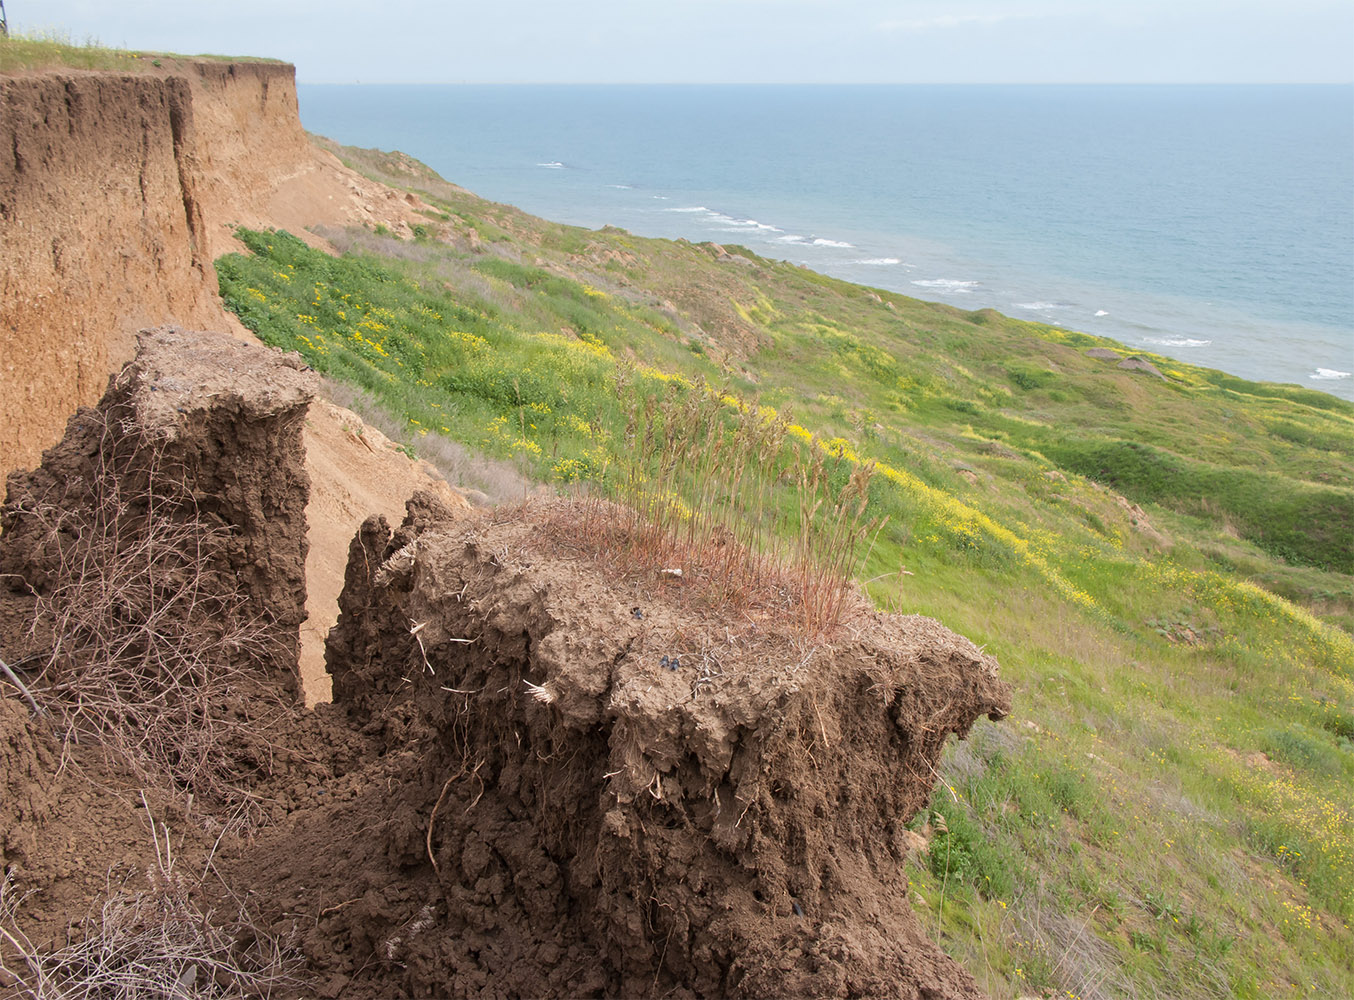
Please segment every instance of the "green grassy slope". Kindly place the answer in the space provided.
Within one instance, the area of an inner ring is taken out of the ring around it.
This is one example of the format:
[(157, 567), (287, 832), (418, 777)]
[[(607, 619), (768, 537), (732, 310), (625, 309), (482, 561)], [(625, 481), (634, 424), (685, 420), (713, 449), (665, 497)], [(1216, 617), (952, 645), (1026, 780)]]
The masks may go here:
[(60, 34), (15, 34), (0, 38), (0, 74), (53, 69), (104, 70), (123, 72), (148, 72), (163, 67), (173, 67), (177, 62), (214, 61), (279, 63), (280, 60), (212, 55), (182, 55), (170, 53), (125, 50), (106, 47), (93, 40), (77, 45)]
[(422, 189), (435, 208), (415, 242), (360, 231), (329, 235), (349, 252), (333, 259), (282, 233), (241, 233), (250, 251), (217, 262), (225, 302), (267, 342), (299, 351), (318, 369), (362, 387), (407, 424), (411, 445), (444, 436), (519, 463), (537, 479), (559, 485), (608, 479), (631, 445), (618, 380), (650, 396), (690, 393), (701, 378), (785, 414), (845, 466), (867, 458), (880, 463), (870, 491), (871, 514), (889, 518), (859, 576), (878, 604), (933, 616), (995, 653), (1017, 691), (1015, 715), (954, 748), (924, 824), (933, 844), (910, 873), (925, 923), (993, 995), (1241, 997), (1354, 995), (1354, 642), (1354, 405), (1303, 388), (1253, 383), (1149, 354), (1164, 380), (1085, 353), (1094, 346), (1130, 355), (1112, 341), (855, 286), (743, 251), (555, 225), (476, 198), (404, 158), (344, 148), (344, 158), (373, 176)]

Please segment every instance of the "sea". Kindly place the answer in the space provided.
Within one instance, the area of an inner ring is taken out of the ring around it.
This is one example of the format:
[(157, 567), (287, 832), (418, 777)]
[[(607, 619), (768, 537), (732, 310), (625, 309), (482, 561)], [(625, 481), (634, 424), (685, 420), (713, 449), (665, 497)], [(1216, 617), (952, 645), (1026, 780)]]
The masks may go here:
[(301, 85), (300, 114), (306, 128), (346, 144), (405, 151), (476, 194), (550, 219), (589, 227), (618, 226), (640, 235), (737, 244), (838, 277), (968, 309), (991, 307), (1012, 316), (1115, 338), (1131, 346), (1252, 379), (1294, 383), (1354, 400), (1354, 86), (877, 86), (363, 85)]

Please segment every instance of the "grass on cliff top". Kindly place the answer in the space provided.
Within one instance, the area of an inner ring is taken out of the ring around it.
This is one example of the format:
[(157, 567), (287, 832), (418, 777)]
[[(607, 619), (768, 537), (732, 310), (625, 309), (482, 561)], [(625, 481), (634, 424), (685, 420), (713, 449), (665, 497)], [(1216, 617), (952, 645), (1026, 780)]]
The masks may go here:
[(280, 62), (272, 59), (210, 55), (182, 55), (167, 53), (124, 50), (106, 47), (91, 39), (82, 44), (73, 43), (68, 37), (53, 33), (38, 33), (30, 34), (12, 33), (8, 38), (0, 37), (0, 73), (54, 69), (106, 70), (124, 72), (150, 72), (182, 62), (211, 61), (234, 62)]
[(932, 847), (908, 872), (928, 930), (995, 995), (1242, 997), (1354, 995), (1354, 582), (1349, 571), (1354, 453), (1354, 405), (1298, 387), (1253, 383), (1152, 355), (1165, 383), (1085, 355), (1091, 345), (1129, 352), (1111, 341), (984, 312), (968, 313), (838, 281), (744, 251), (558, 226), (480, 199), (373, 151), (346, 150), (346, 158), (384, 179), (416, 183), (435, 207), (411, 241), (356, 230), (325, 233), (348, 252), (334, 259), (282, 233), (240, 233), (250, 252), (217, 262), (225, 302), (268, 343), (299, 351), (318, 369), (361, 388), (404, 421), (411, 447), (444, 438), (487, 452), (556, 487), (604, 481), (633, 449), (621, 382), (632, 380), (654, 399), (697, 394), (704, 379), (790, 420), (847, 470), (867, 458), (878, 462), (867, 516), (889, 519), (860, 575), (880, 606), (936, 617), (997, 655), (1017, 694), (1013, 719), (978, 725), (970, 742), (952, 747), (930, 809), (915, 821), (930, 828)]

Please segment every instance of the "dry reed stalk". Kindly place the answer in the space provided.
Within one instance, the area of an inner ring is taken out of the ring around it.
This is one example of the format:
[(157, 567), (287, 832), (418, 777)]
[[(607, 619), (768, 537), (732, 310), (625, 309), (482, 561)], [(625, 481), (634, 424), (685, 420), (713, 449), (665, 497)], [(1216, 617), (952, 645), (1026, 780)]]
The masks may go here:
[[(735, 607), (771, 584), (790, 591), (799, 625), (807, 634), (820, 635), (835, 629), (853, 592), (851, 584), (866, 539), (883, 524), (866, 517), (873, 463), (852, 466), (840, 491), (832, 486), (847, 467), (844, 458), (832, 462), (819, 441), (787, 449), (790, 418), (704, 383), (689, 389), (670, 382), (661, 394), (642, 392), (632, 371), (620, 371), (615, 387), (626, 416), (622, 459), (608, 487), (617, 505), (606, 505), (595, 492), (584, 501), (578, 537), (593, 550), (641, 571), (684, 566), (698, 571), (711, 602)], [(794, 486), (796, 506), (787, 513), (777, 487), (784, 478)]]

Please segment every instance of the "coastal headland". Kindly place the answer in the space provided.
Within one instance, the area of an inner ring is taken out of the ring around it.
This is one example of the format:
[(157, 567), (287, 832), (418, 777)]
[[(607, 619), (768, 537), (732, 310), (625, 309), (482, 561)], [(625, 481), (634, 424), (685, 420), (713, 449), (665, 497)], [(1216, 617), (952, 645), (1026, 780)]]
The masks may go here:
[(557, 225), (478, 198), (405, 155), (342, 147), (301, 130), (292, 67), (278, 63), (113, 53), (102, 68), (16, 67), (0, 73), (0, 470), (9, 475), (0, 525), (0, 991), (24, 997), (153, 975), (168, 995), (1239, 996), (1349, 992), (1354, 901), (1354, 405), (1305, 388), (1251, 382), (1064, 329), (850, 284), (736, 247)]

